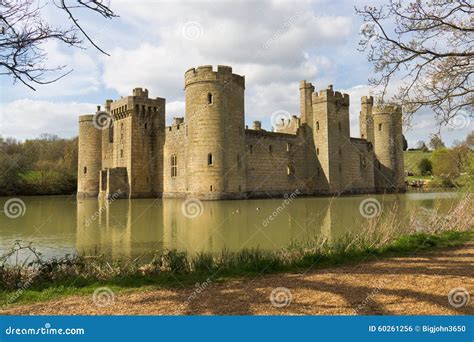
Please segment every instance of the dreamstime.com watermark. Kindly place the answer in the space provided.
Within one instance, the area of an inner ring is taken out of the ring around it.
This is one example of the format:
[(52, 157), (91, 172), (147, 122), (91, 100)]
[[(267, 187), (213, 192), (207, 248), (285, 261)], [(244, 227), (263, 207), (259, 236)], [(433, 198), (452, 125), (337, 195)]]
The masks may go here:
[(211, 282), (212, 282), (210, 278), (207, 278), (205, 282), (195, 284), (195, 288), (193, 292), (191, 293), (185, 301), (185, 305), (189, 305), (191, 302), (192, 301), (197, 298), (199, 294), (203, 292), (206, 288), (210, 286)]
[(448, 294), (448, 301), (451, 306), (455, 308), (459, 308), (466, 307), (470, 302), (470, 295), (468, 291), (464, 288), (460, 287), (456, 288), (452, 288)]
[(363, 44), (367, 44), (372, 41), (376, 39), (380, 36), (381, 31), (379, 27), (375, 22), (371, 21), (367, 22), (365, 22), (360, 26), (359, 31), (359, 35)]
[(271, 114), (270, 122), (274, 130), (276, 130), (279, 128), (287, 128), (291, 124), (291, 120), (292, 116), (291, 115), (288, 111), (282, 110), (277, 110)]
[(367, 307), (367, 305), (371, 302), (375, 302), (374, 297), (379, 294), (385, 285), (387, 281), (388, 280), (378, 280), (377, 284), (361, 303), (354, 309), (353, 310), (354, 315), (358, 315), (363, 309)]
[(93, 303), (98, 307), (104, 307), (108, 306), (116, 304), (115, 303), (115, 295), (113, 291), (110, 288), (106, 287), (100, 287), (95, 290), (93, 294), (92, 299)]
[(293, 297), (291, 292), (288, 288), (284, 287), (278, 287), (273, 289), (271, 293), (269, 298), (271, 303), (274, 307), (281, 308), (287, 307), (288, 306), (292, 303)]
[(32, 284), (34, 279), (34, 277), (33, 277), (29, 279), (18, 288), (16, 292), (11, 295), (7, 297), (7, 299), (4, 304), (4, 306), (8, 306), (16, 302), (23, 294)]
[(195, 198), (190, 198), (185, 200), (182, 204), (181, 209), (182, 212), (185, 217), (193, 219), (201, 216), (203, 213), (204, 208), (202, 203), (199, 199)]
[(203, 34), (204, 31), (202, 26), (199, 22), (195, 21), (189, 21), (185, 23), (184, 23), (182, 27), (182, 36), (186, 39), (191, 41), (199, 39)]
[(111, 115), (105, 111), (98, 111), (93, 117), (93, 118), (92, 122), (94, 127), (99, 130), (104, 130), (110, 127), (113, 122)]
[(359, 206), (359, 211), (362, 216), (366, 218), (373, 218), (380, 215), (382, 212), (382, 206), (380, 202), (377, 199), (373, 198), (367, 198), (362, 201)]
[(262, 45), (263, 49), (267, 49), (282, 36), (287, 32), (290, 30), (290, 29), (298, 19), (302, 16), (303, 12), (299, 13), (297, 13), (283, 22), (281, 26), (273, 33), (271, 37), (266, 40)]
[(285, 194), (285, 200), (266, 218), (262, 221), (262, 226), (267, 227), (270, 223), (272, 221), (296, 198), (300, 193), (299, 189), (297, 189), (289, 195)]
[(50, 323), (45, 323), (44, 327), (34, 328), (18, 328), (10, 326), (4, 330), (7, 336), (12, 335), (85, 335), (86, 332), (84, 328), (53, 328)]
[(466, 111), (462, 110), (459, 111), (459, 112), (448, 121), (448, 127), (452, 130), (459, 130), (464, 129), (470, 126), (471, 122), (471, 115), (469, 115)]
[(26, 204), (21, 199), (17, 198), (12, 198), (7, 200), (4, 204), (2, 213), (3, 212), (8, 218), (12, 218), (12, 219), (20, 217), (25, 215), (26, 211)]
[[(90, 217), (86, 220), (85, 225), (87, 227), (91, 224), (99, 217), (102, 212), (106, 210), (106, 206), (103, 206)], [(107, 200), (107, 204), (110, 204), (121, 196), (122, 192), (121, 190), (116, 191), (118, 192), (113, 193), (113, 195), (109, 198)]]

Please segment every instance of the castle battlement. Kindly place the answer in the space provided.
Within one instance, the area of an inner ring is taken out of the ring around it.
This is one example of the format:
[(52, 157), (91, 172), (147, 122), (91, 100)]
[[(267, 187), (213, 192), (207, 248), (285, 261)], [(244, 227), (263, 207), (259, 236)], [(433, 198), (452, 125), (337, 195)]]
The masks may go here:
[(245, 88), (245, 77), (243, 76), (232, 73), (232, 67), (222, 65), (218, 65), (217, 71), (213, 71), (212, 65), (206, 65), (195, 68), (191, 68), (186, 71), (185, 76), (185, 88), (189, 85), (194, 83), (201, 82), (213, 82), (217, 81), (226, 82), (232, 82)]
[(145, 89), (137, 87), (138, 88), (134, 88), (132, 93), (134, 97), (139, 97), (148, 98), (149, 92), (148, 94), (148, 89), (145, 88)]
[(394, 115), (402, 115), (402, 107), (398, 105), (387, 104), (385, 105), (378, 105), (373, 107), (372, 115), (376, 115), (387, 115), (385, 114)]
[(79, 119), (78, 162), (78, 198), (96, 196), (112, 199), (118, 193), (124, 198), (166, 197), (171, 198), (184, 197), (210, 200), (284, 196), (298, 189), (302, 195), (328, 195), (346, 193), (368, 193), (404, 190), (401, 107), (390, 104), (375, 107), (373, 96), (363, 97), (360, 115), (361, 138), (350, 138), (349, 95), (334, 90), (332, 85), (318, 92), (312, 83), (304, 80), (299, 83), (300, 112), (293, 116), (284, 111), (281, 119), (272, 114), (273, 131), (263, 130), (261, 121), (254, 121), (250, 129), (245, 124), (245, 77), (233, 73), (230, 66), (205, 65), (188, 69), (185, 74), (185, 112), (176, 115), (168, 127), (165, 119), (166, 99), (150, 97), (148, 89), (137, 87), (115, 100), (106, 100), (104, 108), (112, 117), (113, 123), (101, 129), (94, 123), (103, 112), (98, 108), (96, 113), (81, 115)]
[(332, 85), (329, 85), (327, 89), (321, 90), (318, 92), (313, 92), (312, 95), (312, 102), (313, 104), (317, 103), (328, 102), (338, 102), (339, 105), (348, 106), (350, 101), (349, 94), (338, 92), (340, 91), (334, 91)]
[(79, 118), (79, 123), (83, 122), (92, 121), (93, 121), (93, 119), (94, 115), (92, 114), (87, 114), (83, 115), (80, 115)]
[(311, 89), (311, 92), (314, 92), (315, 87), (313, 86), (311, 82), (307, 82), (306, 80), (302, 80), (301, 82), (300, 80), (300, 84), (299, 88), (300, 90), (305, 89)]
[(361, 97), (361, 104), (365, 104), (372, 105), (374, 104), (374, 100), (373, 96), (365, 96)]

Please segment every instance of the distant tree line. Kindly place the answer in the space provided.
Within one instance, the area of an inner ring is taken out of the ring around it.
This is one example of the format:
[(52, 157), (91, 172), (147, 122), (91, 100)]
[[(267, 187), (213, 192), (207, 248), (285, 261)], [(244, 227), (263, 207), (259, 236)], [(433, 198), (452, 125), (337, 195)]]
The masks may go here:
[[(474, 173), (474, 132), (471, 132), (464, 141), (454, 141), (452, 148), (446, 148), (444, 143), (441, 139), (439, 135), (432, 135), (429, 144), (433, 151), (430, 157), (421, 159), (418, 164), (420, 175), (432, 175), (438, 178), (441, 182), (441, 184), (447, 186), (455, 184), (455, 182), (459, 177), (464, 175), (470, 178)], [(428, 151), (426, 146), (423, 142), (423, 146)]]
[(76, 191), (77, 183), (77, 138), (69, 139), (62, 139), (55, 135), (47, 134), (42, 134), (39, 138), (28, 140), (22, 142), (12, 138), (4, 138), (0, 137), (0, 195), (8, 196), (11, 195), (47, 195), (72, 194)]

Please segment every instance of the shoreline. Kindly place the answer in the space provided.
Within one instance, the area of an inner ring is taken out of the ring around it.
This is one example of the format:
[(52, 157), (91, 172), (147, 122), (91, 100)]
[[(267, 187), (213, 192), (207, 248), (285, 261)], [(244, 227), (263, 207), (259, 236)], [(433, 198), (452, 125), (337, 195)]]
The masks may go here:
[[(433, 246), (403, 255), (379, 255), (374, 258), (355, 261), (334, 267), (313, 268), (305, 272), (283, 272), (225, 279), (188, 286), (162, 287), (150, 286), (146, 287), (122, 289), (111, 286), (113, 301), (103, 306), (94, 305), (92, 292), (76, 293), (75, 295), (52, 298), (48, 301), (18, 304), (7, 308), (0, 308), (0, 315), (52, 315), (199, 315), (311, 315), (328, 314), (369, 315), (392, 314), (398, 315), (439, 314), (447, 315), (456, 314), (474, 314), (474, 306), (470, 303), (458, 308), (451, 306), (448, 301), (448, 292), (454, 288), (464, 288), (471, 293), (474, 289), (474, 281), (468, 271), (474, 260), (474, 248), (473, 233), (469, 231), (469, 239), (454, 247), (445, 241), (444, 247)], [(273, 305), (269, 297), (276, 288), (288, 289), (291, 299), (284, 306)], [(96, 288), (106, 284), (95, 284)]]
[[(444, 249), (467, 244), (474, 240), (474, 230), (470, 230), (462, 232), (450, 231), (437, 234), (424, 234), (402, 235), (390, 243), (377, 248), (342, 249), (328, 254), (305, 252), (303, 247), (289, 254), (266, 253), (256, 250), (248, 250), (238, 255), (227, 255), (227, 260), (220, 260), (221, 264), (217, 266), (217, 261), (204, 254), (184, 264), (185, 255), (170, 251), (164, 263), (162, 258), (159, 264), (133, 265), (125, 272), (107, 277), (94, 275), (78, 277), (65, 277), (61, 280), (51, 281), (33, 282), (24, 288), (0, 291), (0, 314), (5, 310), (24, 304), (30, 304), (78, 295), (90, 295), (99, 287), (109, 287), (118, 293), (135, 292), (148, 288), (160, 289), (191, 288), (197, 283), (207, 282), (210, 278), (212, 283), (221, 284), (231, 283), (240, 279), (248, 279), (262, 275), (275, 276), (294, 273), (323, 271), (327, 269), (348, 267), (355, 264), (400, 257), (409, 257), (418, 253), (442, 251)], [(112, 266), (116, 267), (113, 260), (101, 260), (99, 265), (104, 265), (104, 273), (109, 266), (113, 274)]]

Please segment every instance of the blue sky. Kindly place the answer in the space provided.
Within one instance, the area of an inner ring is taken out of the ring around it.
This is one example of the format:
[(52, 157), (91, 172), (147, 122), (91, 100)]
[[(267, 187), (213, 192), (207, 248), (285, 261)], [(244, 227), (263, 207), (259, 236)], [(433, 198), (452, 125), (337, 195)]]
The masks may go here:
[[(283, 110), (295, 114), (299, 113), (298, 82), (303, 79), (312, 82), (318, 91), (333, 83), (334, 89), (351, 94), (351, 136), (358, 136), (358, 115), (360, 108), (360, 97), (374, 92), (367, 85), (372, 70), (365, 53), (357, 51), (362, 20), (354, 14), (354, 6), (373, 5), (375, 1), (223, 1), (219, 2), (199, 1), (112, 1), (110, 6), (120, 17), (113, 20), (105, 20), (93, 14), (84, 14), (80, 17), (81, 23), (98, 44), (112, 56), (107, 57), (86, 43), (86, 50), (68, 48), (51, 41), (43, 47), (48, 54), (48, 66), (65, 65), (74, 72), (56, 83), (39, 87), (35, 93), (21, 84), (15, 84), (7, 77), (0, 78), (0, 135), (21, 139), (32, 138), (46, 132), (65, 137), (77, 136), (78, 115), (94, 112), (97, 104), (103, 104), (107, 98), (115, 99), (130, 94), (133, 87), (147, 87), (151, 96), (165, 97), (167, 101), (167, 123), (175, 116), (184, 116), (184, 98), (183, 85), (184, 73), (188, 68), (206, 64), (223, 64), (232, 66), (234, 72), (246, 76), (246, 121), (249, 126), (253, 120), (261, 120), (264, 128), (270, 129), (270, 117), (273, 112)], [(428, 140), (429, 134), (438, 131), (432, 112), (425, 110), (416, 115), (411, 128), (405, 131), (410, 147), (420, 140)], [(462, 129), (442, 128), (442, 138), (450, 145), (454, 139), (462, 140), (473, 127), (472, 123), (463, 123)], [(48, 7), (43, 10), (44, 17), (56, 24), (66, 25), (67, 16), (55, 8)]]

